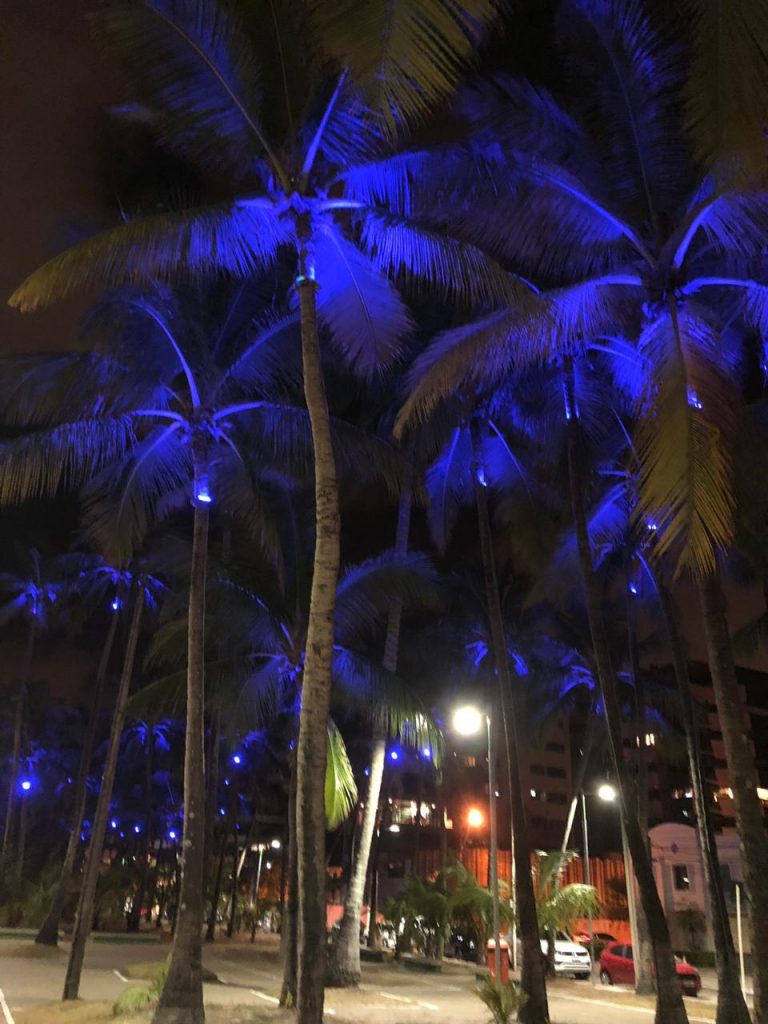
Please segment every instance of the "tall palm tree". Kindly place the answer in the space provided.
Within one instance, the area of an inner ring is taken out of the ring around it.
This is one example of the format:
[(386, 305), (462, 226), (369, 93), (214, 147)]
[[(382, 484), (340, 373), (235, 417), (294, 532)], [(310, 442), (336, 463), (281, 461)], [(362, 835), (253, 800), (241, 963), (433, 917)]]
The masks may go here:
[[(335, 467), (320, 354), (320, 326), (327, 326), (338, 349), (365, 374), (392, 358), (411, 321), (388, 277), (421, 278), (446, 293), (482, 297), (511, 291), (510, 282), (473, 247), (446, 238), (409, 217), (409, 187), (423, 162), (419, 155), (389, 159), (397, 133), (432, 109), (449, 91), (497, 9), (491, 0), (434, 3), (415, 14), (410, 3), (383, 10), (379, 4), (275, 5), (271, 21), (278, 38), (264, 31), (264, 19), (245, 11), (239, 24), (228, 9), (209, 0), (147, 0), (110, 6), (101, 22), (106, 43), (120, 52), (153, 108), (149, 114), (166, 143), (232, 179), (232, 200), (213, 206), (150, 218), (115, 228), (57, 257), (29, 279), (12, 298), (19, 308), (32, 309), (79, 287), (137, 280), (168, 272), (212, 270), (245, 277), (274, 264), (280, 251), (288, 253), (300, 314), (304, 389), (314, 448), (316, 524), (315, 571), (298, 756), (299, 875), (302, 911), (299, 1001), (301, 1024), (319, 1024), (323, 1002), (325, 914), (324, 811), (321, 787), (326, 747), (325, 724), (329, 707), (335, 586), (339, 568), (339, 517)], [(173, 967), (156, 1015), (157, 1023), (170, 1022), (184, 1006)], [(277, 81), (260, 74), (262, 52), (281, 56)], [(285, 110), (284, 124), (274, 128), (275, 112)], [(192, 1024), (203, 1018), (198, 999)], [(262, 85), (273, 88), (262, 104)], [(204, 513), (198, 517), (202, 537)]]
[(65, 977), (63, 1000), (78, 999), (86, 942), (92, 928), (96, 892), (109, 816), (110, 804), (116, 775), (129, 691), (132, 682), (145, 607), (150, 609), (156, 606), (158, 592), (165, 588), (157, 579), (146, 572), (138, 561), (121, 573), (120, 598), (132, 608), (122, 668), (113, 710), (106, 755), (83, 873), (73, 934)]
[(0, 625), (20, 621), (25, 624), (27, 635), (18, 689), (13, 701), (14, 707), (13, 742), (2, 843), (0, 851), (0, 868), (4, 871), (13, 859), (17, 872), (22, 868), (13, 852), (18, 794), (17, 790), (23, 743), (27, 696), (38, 638), (41, 631), (47, 629), (52, 614), (74, 582), (81, 555), (63, 555), (47, 559), (35, 548), (21, 549), (17, 554), (18, 568), (0, 573)]

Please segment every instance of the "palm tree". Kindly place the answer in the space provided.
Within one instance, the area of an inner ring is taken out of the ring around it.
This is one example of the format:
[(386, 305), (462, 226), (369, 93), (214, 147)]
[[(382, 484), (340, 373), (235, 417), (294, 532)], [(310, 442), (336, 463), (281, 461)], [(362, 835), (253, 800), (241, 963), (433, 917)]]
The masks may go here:
[[(325, 725), (330, 701), (335, 586), (339, 568), (339, 517), (335, 466), (320, 355), (320, 324), (327, 326), (338, 349), (365, 374), (391, 359), (410, 326), (410, 317), (387, 276), (419, 277), (446, 293), (482, 297), (513, 291), (509, 280), (472, 247), (446, 238), (409, 218), (411, 182), (424, 165), (420, 154), (391, 158), (396, 132), (419, 119), (449, 92), (497, 8), (490, 0), (432, 4), (414, 17), (411, 3), (384, 11), (377, 3), (360, 7), (325, 3), (272, 9), (277, 39), (266, 35), (261, 17), (244, 15), (239, 25), (226, 8), (204, 0), (149, 0), (109, 7), (101, 25), (108, 44), (120, 50), (153, 108), (149, 114), (167, 143), (233, 179), (233, 201), (150, 218), (113, 229), (57, 257), (24, 283), (11, 301), (29, 310), (79, 287), (138, 280), (173, 271), (214, 271), (247, 277), (274, 264), (280, 250), (290, 253), (300, 314), (304, 389), (314, 448), (316, 532), (315, 565), (298, 753), (299, 878), (302, 914), (299, 1001), (302, 1024), (320, 1024), (323, 1000), (325, 914), (324, 811), (321, 787), (326, 751)], [(261, 106), (259, 43), (282, 57), (276, 89)], [(183, 1002), (173, 967), (156, 1015), (157, 1024), (171, 1021)], [(316, 45), (313, 74), (305, 75), (309, 39)], [(285, 124), (272, 131), (273, 112), (286, 110)], [(198, 1002), (192, 1024), (203, 1018)], [(309, 22), (309, 32), (301, 32), (303, 14)], [(310, 112), (300, 123), (296, 111)], [(197, 517), (203, 537), (204, 513)], [(337, 69), (329, 83), (328, 67)]]
[(0, 625), (20, 620), (27, 626), (27, 637), (18, 690), (14, 700), (13, 745), (0, 862), (0, 867), (4, 872), (10, 861), (14, 862), (16, 875), (19, 880), (22, 865), (13, 851), (15, 836), (15, 821), (18, 798), (18, 779), (22, 752), (27, 694), (39, 633), (47, 627), (55, 604), (61, 601), (74, 579), (74, 574), (81, 556), (66, 555), (45, 559), (35, 547), (19, 551), (17, 556), (19, 563), (18, 571), (0, 573)]
[(121, 571), (118, 596), (122, 604), (132, 606), (122, 668), (113, 710), (106, 755), (91, 832), (89, 848), (86, 856), (71, 946), (67, 966), (63, 995), (64, 1000), (78, 999), (86, 942), (92, 928), (96, 891), (109, 815), (110, 804), (117, 769), (121, 738), (125, 721), (128, 696), (133, 676), (144, 611), (156, 606), (157, 594), (166, 588), (137, 562)]
[(575, 921), (588, 915), (596, 915), (599, 911), (599, 901), (594, 887), (578, 883), (573, 883), (563, 886), (559, 884), (562, 872), (574, 854), (558, 852), (539, 854), (536, 872), (536, 900), (539, 925), (548, 942), (548, 969), (550, 974), (554, 974), (555, 937), (558, 931), (569, 931)]

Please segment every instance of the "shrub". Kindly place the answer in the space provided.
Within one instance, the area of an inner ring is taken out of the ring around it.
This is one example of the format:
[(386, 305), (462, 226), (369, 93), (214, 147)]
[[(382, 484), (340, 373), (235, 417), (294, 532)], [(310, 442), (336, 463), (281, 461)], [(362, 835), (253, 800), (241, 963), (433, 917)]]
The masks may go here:
[(527, 998), (518, 985), (514, 983), (501, 984), (490, 977), (486, 977), (478, 985), (476, 993), (491, 1013), (489, 1024), (508, 1024), (517, 1017)]

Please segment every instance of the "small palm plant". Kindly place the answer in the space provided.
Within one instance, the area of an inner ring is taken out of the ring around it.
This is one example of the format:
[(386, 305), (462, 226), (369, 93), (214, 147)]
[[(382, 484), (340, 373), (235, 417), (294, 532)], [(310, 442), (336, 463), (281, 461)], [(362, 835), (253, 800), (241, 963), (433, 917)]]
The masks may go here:
[(488, 976), (482, 979), (475, 990), (477, 994), (490, 1013), (489, 1024), (509, 1024), (518, 1018), (518, 1014), (525, 1004), (527, 997), (518, 984), (512, 982), (502, 983)]

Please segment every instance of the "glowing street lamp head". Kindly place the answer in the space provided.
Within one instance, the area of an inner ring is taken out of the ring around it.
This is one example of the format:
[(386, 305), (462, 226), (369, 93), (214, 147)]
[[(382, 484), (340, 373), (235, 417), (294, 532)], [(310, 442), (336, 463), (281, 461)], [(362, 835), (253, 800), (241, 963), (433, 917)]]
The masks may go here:
[(480, 828), (484, 823), (484, 816), (482, 811), (476, 807), (469, 808), (467, 815), (467, 824), (473, 828)]
[(597, 792), (598, 798), (605, 802), (612, 802), (616, 800), (617, 796), (617, 791), (611, 784), (605, 783), (600, 786)]
[(270, 844), (271, 848), (276, 850), (281, 849), (281, 839), (273, 839)]
[(466, 705), (459, 708), (454, 712), (453, 719), (453, 728), (460, 735), (467, 736), (475, 735), (481, 732), (484, 722), (484, 715), (477, 707), (470, 705)]

